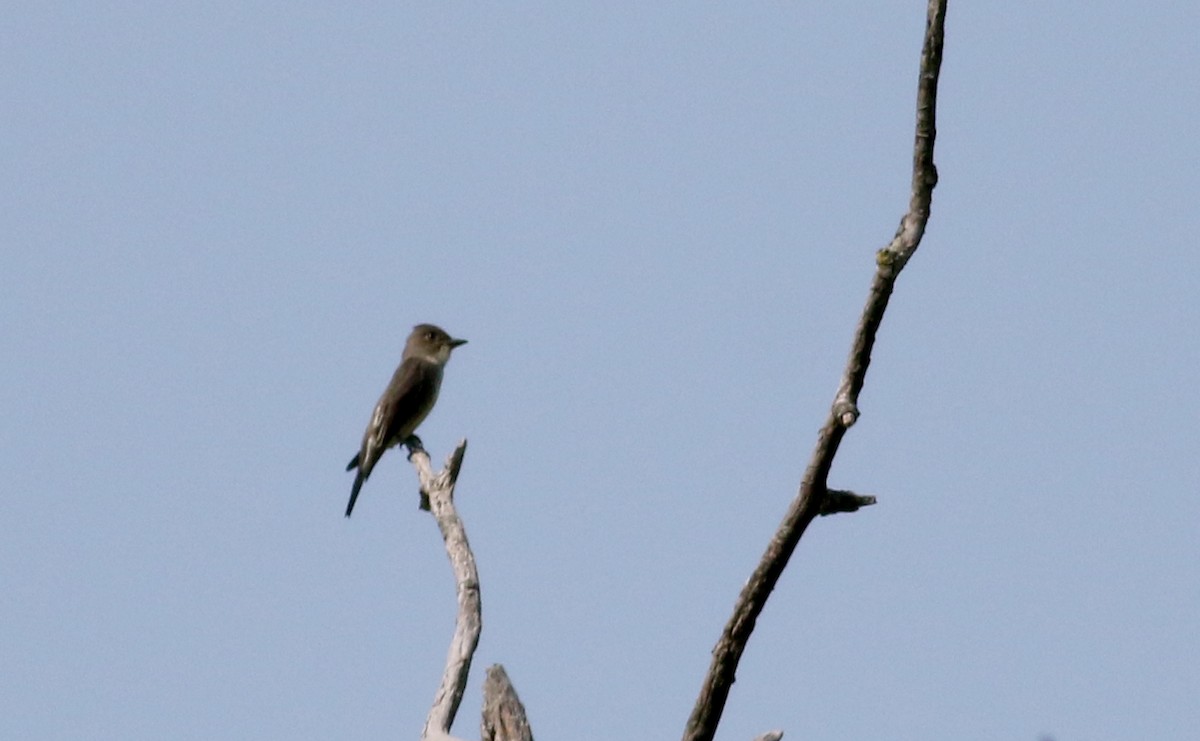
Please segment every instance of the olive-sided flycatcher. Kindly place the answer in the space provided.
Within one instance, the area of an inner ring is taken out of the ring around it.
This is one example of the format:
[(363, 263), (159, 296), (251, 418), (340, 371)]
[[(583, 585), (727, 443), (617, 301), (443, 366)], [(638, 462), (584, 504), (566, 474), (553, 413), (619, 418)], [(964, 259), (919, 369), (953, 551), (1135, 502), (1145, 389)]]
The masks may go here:
[(360, 450), (348, 464), (347, 471), (358, 468), (345, 515), (350, 517), (361, 488), (385, 450), (408, 440), (432, 409), (437, 399), (445, 366), (453, 349), (466, 343), (466, 340), (453, 338), (440, 328), (430, 324), (422, 324), (415, 327), (407, 340), (402, 359), (389, 384), (377, 402), (364, 435)]

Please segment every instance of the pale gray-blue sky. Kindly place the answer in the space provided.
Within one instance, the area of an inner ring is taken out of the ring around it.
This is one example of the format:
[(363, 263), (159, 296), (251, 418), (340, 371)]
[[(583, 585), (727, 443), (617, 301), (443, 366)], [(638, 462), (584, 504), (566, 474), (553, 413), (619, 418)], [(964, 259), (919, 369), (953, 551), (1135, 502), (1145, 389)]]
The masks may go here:
[[(906, 205), (923, 3), (874, 2), (825, 12), (823, 4), (526, 4), (517, 9), (471, 4), (26, 4), (8, 9), (0, 34), (2, 285), (0, 608), (0, 737), (39, 739), (327, 739), (417, 735), (443, 662), (454, 604), (448, 568), (432, 521), (416, 509), (413, 471), (394, 453), (380, 463), (349, 522), (341, 517), (352, 478), (343, 471), (412, 324), (431, 320), (472, 341), (450, 363), (441, 401), (421, 432), (438, 461), (461, 435), (471, 440), (458, 497), (481, 566), (485, 631), (458, 733), (474, 737), (483, 666), (504, 662), (542, 739), (672, 738), (680, 733), (727, 610), (794, 492), (840, 371), (873, 264)], [(798, 739), (1193, 739), (1200, 735), (1200, 486), (1196, 236), (1200, 231), (1196, 3), (952, 4), (939, 106), (938, 185), (927, 240), (899, 282), (862, 400), (864, 417), (847, 439), (831, 482), (879, 495), (879, 507), (816, 522), (760, 621), (729, 703), (721, 737), (740, 740), (776, 726)]]

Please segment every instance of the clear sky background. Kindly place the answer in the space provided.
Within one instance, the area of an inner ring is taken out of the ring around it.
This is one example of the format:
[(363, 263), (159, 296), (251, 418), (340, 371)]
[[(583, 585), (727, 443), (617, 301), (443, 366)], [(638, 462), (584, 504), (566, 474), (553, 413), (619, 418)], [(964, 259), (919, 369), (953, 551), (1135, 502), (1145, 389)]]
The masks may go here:
[[(421, 431), (437, 463), (462, 436), (471, 440), (457, 496), (482, 573), (484, 632), (457, 734), (476, 738), (483, 668), (504, 663), (542, 740), (678, 738), (731, 605), (792, 498), (837, 384), (874, 264), (907, 205), (923, 3), (530, 3), (507, 7), (469, 3), (45, 3), (11, 4), (0, 28), (0, 241), (0, 472), (0, 737), (15, 739), (352, 739), (417, 737), (442, 668), (455, 610), (449, 567), (432, 519), (417, 510), (415, 475), (401, 454), (384, 457), (348, 522), (342, 516), (352, 478), (344, 470), (412, 325), (429, 320), (470, 341), (450, 362), (440, 404)], [(738, 740), (778, 727), (794, 739), (1189, 741), (1200, 737), (1200, 298), (1199, 4), (1193, 3), (953, 3), (950, 8), (935, 152), (941, 175), (927, 238), (901, 279), (881, 332), (857, 424), (838, 457), (830, 483), (879, 496), (879, 506), (815, 522), (769, 604), (745, 656), (719, 735)]]

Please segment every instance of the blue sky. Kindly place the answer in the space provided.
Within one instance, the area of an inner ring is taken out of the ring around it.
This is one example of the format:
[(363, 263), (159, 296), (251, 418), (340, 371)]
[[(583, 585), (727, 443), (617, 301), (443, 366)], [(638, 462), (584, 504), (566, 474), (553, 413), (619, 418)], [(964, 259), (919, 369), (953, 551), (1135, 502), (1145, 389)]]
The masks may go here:
[[(40, 739), (323, 739), (418, 735), (444, 660), (454, 606), (449, 570), (432, 519), (416, 510), (415, 473), (391, 453), (368, 481), (352, 521), (341, 517), (352, 478), (343, 471), (413, 324), (429, 320), (470, 341), (450, 363), (440, 403), (421, 433), (437, 462), (464, 436), (471, 440), (457, 496), (482, 573), (484, 632), (457, 734), (474, 738), (484, 666), (504, 663), (541, 738), (673, 738), (681, 732), (723, 620), (794, 493), (834, 391), (874, 263), (906, 207), (923, 3), (797, 4), (277, 4), (36, 4), (12, 6), (0, 31), (2, 187), (0, 533), (0, 737)], [(835, 463), (831, 485), (878, 495), (879, 506), (815, 522), (770, 602), (741, 665), (720, 737), (743, 740), (772, 727), (802, 739), (1193, 739), (1200, 736), (1200, 457), (1198, 429), (1200, 165), (1196, 4), (952, 4), (939, 102), (938, 185), (926, 240), (898, 283), (861, 401), (863, 413)]]

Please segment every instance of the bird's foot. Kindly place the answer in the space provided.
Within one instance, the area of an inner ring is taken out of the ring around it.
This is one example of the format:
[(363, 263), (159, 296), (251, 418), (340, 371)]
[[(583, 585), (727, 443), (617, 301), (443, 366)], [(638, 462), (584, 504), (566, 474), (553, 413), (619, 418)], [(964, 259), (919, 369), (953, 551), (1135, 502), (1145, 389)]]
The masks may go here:
[(403, 443), (408, 448), (408, 459), (411, 461), (413, 455), (418, 452), (425, 452), (421, 439), (414, 434), (406, 438)]

